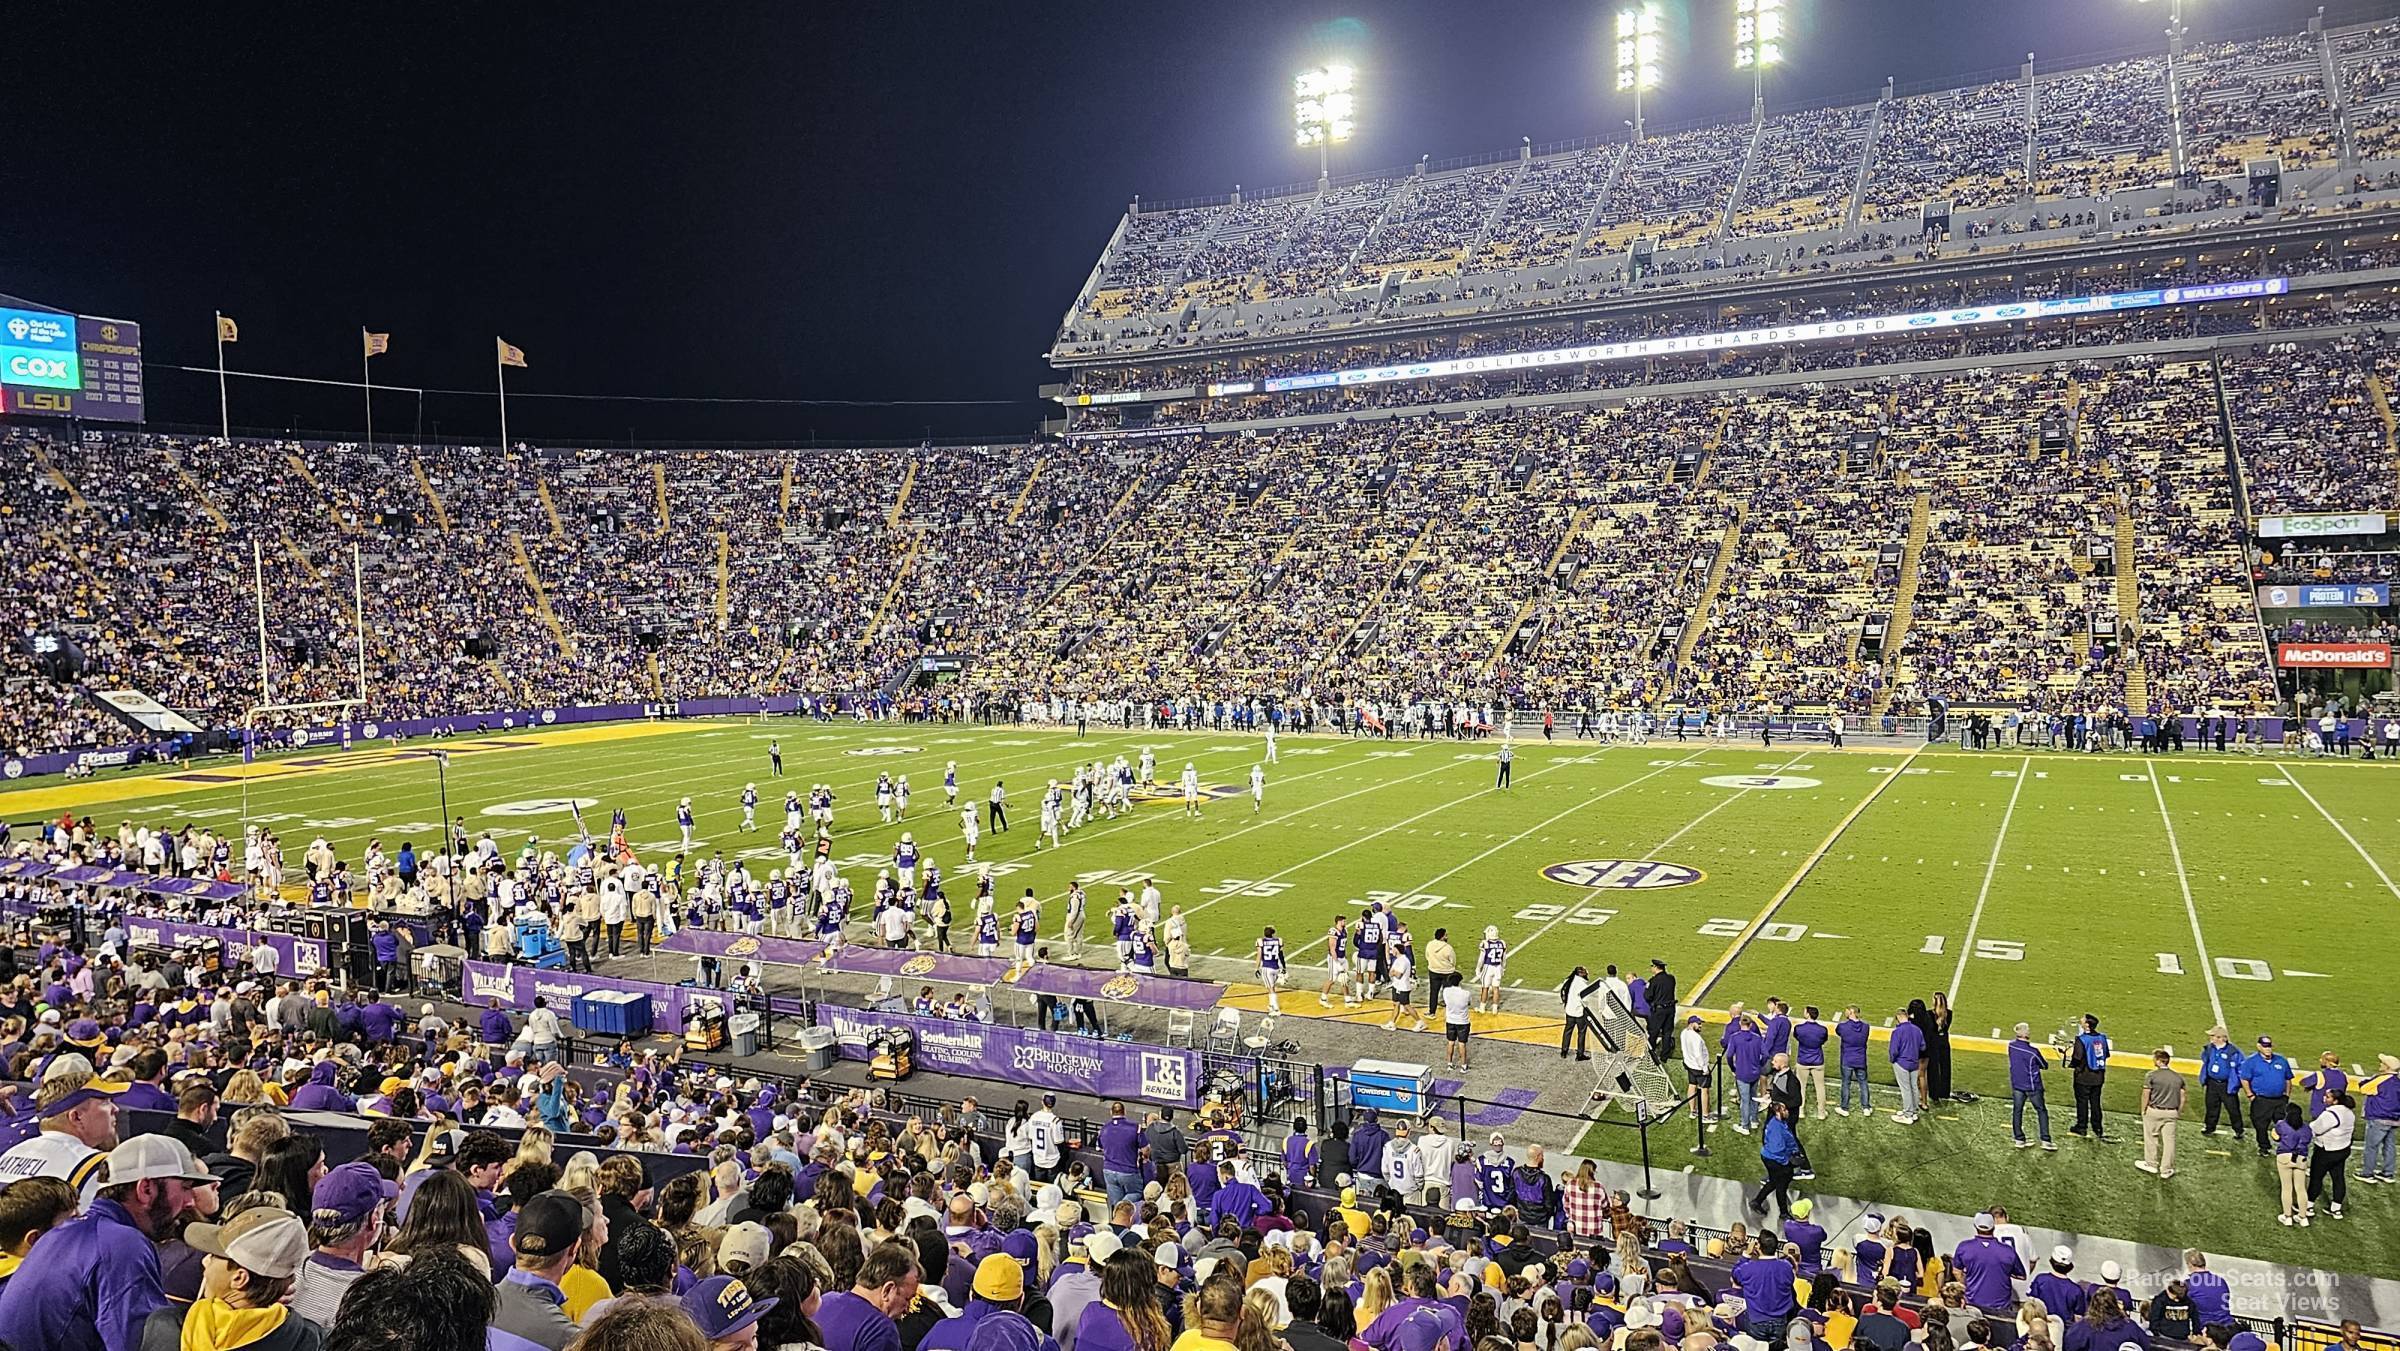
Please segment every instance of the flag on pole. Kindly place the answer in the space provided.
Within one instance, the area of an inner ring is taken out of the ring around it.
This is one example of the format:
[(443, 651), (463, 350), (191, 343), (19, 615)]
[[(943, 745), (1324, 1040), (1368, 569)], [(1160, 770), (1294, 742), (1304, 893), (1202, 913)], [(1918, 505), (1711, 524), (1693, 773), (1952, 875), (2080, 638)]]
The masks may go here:
[(389, 333), (362, 332), (364, 340), (364, 351), (366, 356), (370, 357), (387, 353), (389, 349)]
[(496, 339), (499, 365), (523, 368), (527, 365), (525, 355), (521, 349), (508, 343), (504, 340)]
[(589, 841), (590, 834), (581, 813), (579, 801), (570, 797), (570, 808), (579, 838)]
[(239, 338), (238, 326), (233, 318), (220, 313), (216, 315), (217, 337), (220, 343), (236, 342)]

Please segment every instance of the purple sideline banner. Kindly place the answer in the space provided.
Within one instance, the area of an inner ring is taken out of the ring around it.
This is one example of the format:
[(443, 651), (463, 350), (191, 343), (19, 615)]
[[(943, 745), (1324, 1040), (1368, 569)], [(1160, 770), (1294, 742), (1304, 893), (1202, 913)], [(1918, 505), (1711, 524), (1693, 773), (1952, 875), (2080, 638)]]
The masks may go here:
[(936, 1072), (1028, 1085), (1107, 1098), (1138, 1099), (1187, 1108), (1198, 1105), (1199, 1055), (1193, 1050), (1052, 1034), (1023, 1028), (888, 1013), (819, 1004), (817, 1025), (834, 1030), (842, 1059), (871, 1060), (870, 1044), (879, 1031), (904, 1027), (916, 1034), (914, 1064)]
[(1017, 989), (1030, 994), (1130, 1003), (1150, 1007), (1201, 1011), (1216, 1007), (1224, 992), (1222, 984), (1174, 977), (1133, 975), (1068, 965), (1040, 964), (1011, 981), (1006, 978), (1012, 964), (1007, 960), (850, 944), (828, 958), (823, 942), (686, 928), (661, 941), (661, 949), (727, 959), (807, 966), (823, 971)]
[(529, 1010), (536, 995), (546, 997), (555, 1010), (571, 1010), (575, 996), (599, 992), (619, 991), (646, 995), (651, 999), (654, 1028), (680, 1034), (695, 1003), (707, 1002), (724, 1008), (725, 998), (715, 991), (665, 983), (605, 977), (559, 970), (539, 970), (525, 965), (470, 961), (464, 963), (464, 1003), (478, 1008), (497, 998), (506, 1009)]
[(277, 953), (277, 975), (302, 979), (322, 973), (327, 963), (327, 944), (322, 940), (293, 935), (130, 916), (124, 921), (131, 946), (172, 948), (194, 938), (218, 944), (227, 967), (246, 970), (253, 947), (263, 945)]

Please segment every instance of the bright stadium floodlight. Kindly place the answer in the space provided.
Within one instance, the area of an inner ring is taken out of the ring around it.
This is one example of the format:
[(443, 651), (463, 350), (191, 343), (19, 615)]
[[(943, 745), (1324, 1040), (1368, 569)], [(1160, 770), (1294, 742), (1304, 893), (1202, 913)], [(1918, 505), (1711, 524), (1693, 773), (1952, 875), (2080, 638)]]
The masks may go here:
[(1356, 101), (1355, 96), (1356, 71), (1348, 64), (1336, 63), (1301, 72), (1294, 80), (1295, 144), (1304, 149), (1313, 146), (1320, 150), (1320, 177), (1329, 176), (1329, 150), (1332, 145), (1347, 142), (1355, 132)]
[(1781, 43), (1784, 32), (1783, 12), (1785, 0), (1736, 0), (1735, 66), (1739, 69), (1750, 69), (1754, 76), (1754, 113), (1763, 109), (1763, 80), (1766, 69), (1781, 62), (1783, 53)]
[(1617, 15), (1615, 55), (1616, 87), (1620, 92), (1632, 92), (1634, 107), (1634, 137), (1637, 142), (1643, 138), (1642, 94), (1658, 87), (1662, 77), (1661, 7), (1657, 0), (1647, 0), (1639, 6), (1620, 10)]

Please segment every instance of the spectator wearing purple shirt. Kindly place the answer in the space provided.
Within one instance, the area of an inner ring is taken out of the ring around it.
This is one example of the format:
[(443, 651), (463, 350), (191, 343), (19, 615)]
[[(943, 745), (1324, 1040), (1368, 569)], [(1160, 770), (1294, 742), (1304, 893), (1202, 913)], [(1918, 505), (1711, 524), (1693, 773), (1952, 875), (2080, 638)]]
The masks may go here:
[(1268, 1203), (1258, 1188), (1237, 1178), (1231, 1161), (1217, 1165), (1219, 1184), (1209, 1203), (1208, 1211), (1212, 1225), (1229, 1218), (1234, 1219), (1246, 1230), (1258, 1216), (1268, 1211)]
[(1901, 1009), (1891, 1029), (1887, 1046), (1887, 1059), (1893, 1068), (1901, 1102), (1900, 1109), (1892, 1118), (1903, 1125), (1917, 1121), (1920, 1106), (1917, 1075), (1924, 1051), (1923, 1033), (1909, 1019), (1906, 1009)]
[(2045, 1150), (2055, 1151), (2045, 1099), (2043, 1074), (2050, 1067), (2047, 1058), (2030, 1040), (2030, 1024), (2019, 1021), (2007, 1049), (2012, 1097), (2012, 1128), (2014, 1145), (2019, 1149), (2031, 1146), (2024, 1129), (2025, 1108), (2029, 1105), (2034, 1109), (2040, 1143)]
[(1294, 1118), (1293, 1133), (1288, 1137), (1283, 1149), (1284, 1170), (1287, 1183), (1296, 1187), (1314, 1185), (1313, 1166), (1317, 1157), (1316, 1144), (1309, 1138), (1306, 1119)]
[(1960, 1244), (1953, 1254), (1953, 1261), (1960, 1271), (1968, 1303), (1989, 1314), (2013, 1316), (2018, 1304), (2014, 1281), (2027, 1273), (2014, 1246), (1994, 1236), (1995, 1220), (1990, 1213), (1979, 1213), (1975, 1218), (1976, 1234)]
[(1806, 1006), (1803, 1020), (1793, 1026), (1792, 1035), (1796, 1051), (1794, 1063), (1798, 1074), (1815, 1101), (1815, 1118), (1821, 1121), (1827, 1118), (1825, 1083), (1825, 1049), (1832, 1032), (1822, 1023), (1817, 1006)]
[(2049, 1269), (2034, 1276), (2027, 1286), (2027, 1298), (2038, 1301), (2055, 1317), (2070, 1322), (2082, 1316), (2088, 1306), (2089, 1293), (2083, 1283), (2073, 1277), (2074, 1256), (2071, 1248), (2061, 1245), (2054, 1248), (2050, 1258)]
[(921, 1273), (915, 1250), (908, 1244), (888, 1240), (869, 1252), (850, 1290), (826, 1293), (816, 1315), (824, 1351), (900, 1351), (901, 1341), (895, 1316), (911, 1307), (920, 1287)]
[(2205, 1255), (2200, 1249), (2187, 1249), (2184, 1255), (2186, 1270), (2184, 1281), (2188, 1300), (2193, 1311), (2195, 1323), (2202, 1328), (2233, 1323), (2230, 1286), (2223, 1277), (2207, 1268)]
[(1739, 1113), (1737, 1132), (1747, 1134), (1756, 1126), (1760, 1110), (1758, 1084), (1767, 1062), (1766, 1040), (1753, 1019), (1738, 1013), (1722, 1038), (1722, 1048), (1736, 1078)]
[(1126, 1114), (1123, 1102), (1111, 1102), (1110, 1116), (1099, 1132), (1105, 1189), (1108, 1203), (1112, 1209), (1121, 1199), (1139, 1198), (1143, 1186), (1140, 1170), (1141, 1134), (1137, 1125)]
[(1781, 1242), (1773, 1234), (1761, 1234), (1757, 1241), (1758, 1255), (1735, 1263), (1730, 1272), (1734, 1284), (1744, 1298), (1743, 1331), (1771, 1346), (1782, 1344), (1787, 1324), (1798, 1311), (1794, 1288), (1794, 1269), (1781, 1253)]
[(1858, 1091), (1860, 1115), (1872, 1115), (1871, 1084), (1867, 1071), (1870, 1028), (1860, 1017), (1855, 1006), (1845, 1008), (1834, 1028), (1834, 1035), (1839, 1043), (1840, 1097), (1836, 1113), (1846, 1117), (1850, 1111), (1851, 1091), (1854, 1085)]

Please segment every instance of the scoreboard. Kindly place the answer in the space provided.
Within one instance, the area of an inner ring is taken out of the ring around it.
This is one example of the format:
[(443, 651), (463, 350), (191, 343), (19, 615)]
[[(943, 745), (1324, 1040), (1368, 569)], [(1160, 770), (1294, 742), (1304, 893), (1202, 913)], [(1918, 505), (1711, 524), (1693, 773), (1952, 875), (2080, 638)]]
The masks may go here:
[(131, 321), (27, 309), (0, 308), (0, 413), (136, 422), (144, 418), (140, 327)]

